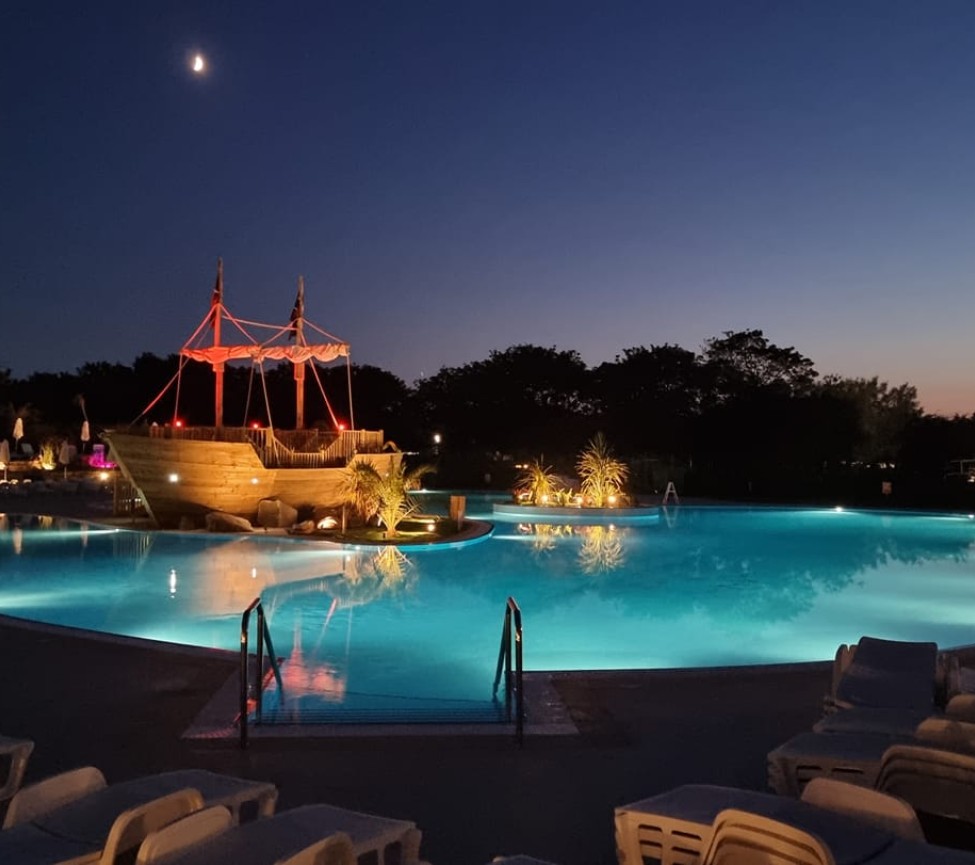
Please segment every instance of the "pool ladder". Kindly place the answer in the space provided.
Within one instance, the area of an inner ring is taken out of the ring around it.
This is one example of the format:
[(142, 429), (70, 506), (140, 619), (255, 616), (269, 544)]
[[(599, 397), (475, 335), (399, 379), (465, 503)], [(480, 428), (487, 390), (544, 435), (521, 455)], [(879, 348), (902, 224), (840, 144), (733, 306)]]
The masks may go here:
[(514, 714), (516, 740), (520, 747), (523, 743), (524, 715), (523, 634), (521, 610), (515, 600), (509, 596), (506, 603), (501, 642), (493, 691), (495, 699), (503, 676), (505, 683), (505, 709), (506, 719), (510, 723)]
[(255, 708), (255, 724), (261, 722), (264, 675), (264, 647), (266, 643), (269, 662), (282, 698), (284, 693), (283, 684), (277, 659), (274, 649), (261, 600), (259, 596), (253, 600), (243, 613), (241, 622), (240, 641), (240, 716), (239, 725), (240, 746), (243, 750), (247, 747), (248, 717), (248, 671), (249, 661), (248, 648), (250, 615), (256, 608), (257, 614), (257, 641), (254, 691), (256, 703)]

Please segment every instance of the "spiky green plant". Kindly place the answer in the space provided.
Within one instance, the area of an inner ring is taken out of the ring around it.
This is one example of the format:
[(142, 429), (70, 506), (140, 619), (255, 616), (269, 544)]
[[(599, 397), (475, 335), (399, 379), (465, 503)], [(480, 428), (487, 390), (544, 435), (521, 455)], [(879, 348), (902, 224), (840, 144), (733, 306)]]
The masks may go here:
[(581, 480), (581, 491), (594, 507), (606, 507), (611, 496), (620, 496), (629, 472), (628, 466), (623, 462), (615, 458), (610, 447), (601, 433), (597, 433), (578, 457), (576, 468)]
[(389, 468), (383, 473), (372, 464), (361, 460), (353, 460), (347, 467), (341, 490), (347, 502), (367, 520), (376, 515), (386, 528), (385, 534), (388, 539), (396, 537), (398, 525), (417, 509), (408, 492), (419, 487), (423, 477), (435, 470), (430, 465), (422, 465), (407, 471), (402, 461), (397, 465), (391, 456)]
[(359, 460), (353, 460), (347, 465), (340, 484), (340, 494), (346, 504), (350, 506), (367, 522), (377, 513), (379, 506), (379, 500), (376, 490), (378, 474), (375, 469), (370, 463)]
[(540, 460), (536, 459), (525, 466), (521, 473), (517, 478), (515, 492), (519, 499), (526, 499), (528, 503), (538, 505), (551, 503), (554, 499), (559, 488), (559, 481), (550, 466), (544, 466)]
[(48, 439), (42, 442), (37, 459), (42, 469), (50, 471), (55, 468), (57, 461), (57, 443), (53, 440)]

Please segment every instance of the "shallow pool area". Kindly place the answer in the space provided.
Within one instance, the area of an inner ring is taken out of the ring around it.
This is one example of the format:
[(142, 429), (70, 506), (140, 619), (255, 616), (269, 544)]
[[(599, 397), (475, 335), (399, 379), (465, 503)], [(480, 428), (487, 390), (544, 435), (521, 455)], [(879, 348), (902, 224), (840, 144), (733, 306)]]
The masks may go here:
[[(534, 524), (493, 518), (491, 496), (468, 496), (468, 516), (494, 520), (493, 535), (469, 546), (347, 549), (321, 542), (263, 535), (229, 536), (131, 531), (44, 517), (0, 516), (0, 613), (32, 620), (191, 645), (237, 650), (241, 613), (254, 597), (262, 597), (277, 655), (283, 657), (284, 694), (271, 693), (267, 705), (292, 720), (383, 716), (386, 720), (428, 718), (489, 709), (505, 600), (512, 595), (524, 611), (526, 669), (541, 670), (700, 667), (830, 659), (838, 644), (869, 634), (891, 639), (934, 640), (944, 647), (975, 643), (975, 521), (966, 515), (914, 515), (857, 511), (682, 506), (667, 508), (653, 524)], [(443, 512), (445, 496), (421, 496), (424, 511)]]

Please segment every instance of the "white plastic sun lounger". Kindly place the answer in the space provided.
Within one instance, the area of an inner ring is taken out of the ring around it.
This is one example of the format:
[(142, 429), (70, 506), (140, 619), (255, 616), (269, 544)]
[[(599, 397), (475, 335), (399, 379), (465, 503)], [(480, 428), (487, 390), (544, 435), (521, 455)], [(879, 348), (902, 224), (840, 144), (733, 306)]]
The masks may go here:
[(136, 865), (159, 865), (186, 849), (201, 843), (229, 829), (233, 824), (233, 819), (228, 809), (223, 806), (214, 806), (200, 810), (148, 834), (139, 847), (136, 859)]
[(909, 802), (916, 811), (956, 819), (975, 824), (975, 755), (926, 747), (901, 745), (892, 747), (885, 753), (876, 784), (878, 790), (900, 797)]
[(922, 721), (911, 735), (884, 735), (866, 732), (813, 732), (798, 734), (767, 754), (767, 778), (769, 788), (782, 795), (799, 796), (808, 781), (817, 777), (833, 778), (866, 787), (875, 787), (885, 753), (894, 745), (920, 745), (975, 754), (975, 725), (942, 717), (930, 717)]
[(876, 856), (894, 841), (894, 834), (851, 817), (796, 800), (772, 794), (711, 785), (685, 785), (659, 795), (617, 808), (615, 814), (617, 852), (620, 865), (643, 865), (647, 861), (669, 865), (698, 865), (711, 842), (714, 822), (719, 813), (730, 808), (749, 812), (790, 824), (823, 840), (839, 863), (865, 862)]
[(812, 731), (818, 733), (867, 733), (875, 735), (893, 737), (911, 737), (918, 725), (928, 718), (938, 716), (932, 711), (903, 708), (854, 707), (839, 710), (826, 715), (814, 724)]
[(19, 824), (28, 823), (56, 809), (107, 786), (107, 783), (101, 771), (94, 767), (88, 766), (68, 771), (20, 789), (11, 799), (4, 817), (3, 828), (6, 829)]
[[(814, 833), (802, 830), (788, 822), (775, 820), (755, 814), (728, 809), (716, 817), (711, 844), (703, 860), (704, 865), (854, 865), (832, 851), (828, 843)], [(859, 865), (973, 865), (975, 858), (973, 853), (934, 846), (921, 841), (895, 839)]]
[[(181, 770), (144, 777), (103, 787), (49, 811), (40, 808), (32, 819), (0, 831), (0, 861), (22, 864), (97, 861), (120, 815), (177, 792), (192, 791), (199, 797), (200, 805), (225, 805), (237, 818), (244, 804), (252, 803), (260, 816), (272, 814), (278, 793), (273, 784), (248, 780), (201, 770)], [(162, 824), (145, 828), (146, 833)]]
[(10, 799), (20, 788), (28, 760), (35, 745), (31, 740), (0, 736), (0, 756), (10, 763), (6, 777), (0, 787), (0, 803)]
[(911, 709), (930, 714), (936, 709), (936, 697), (939, 687), (943, 688), (946, 676), (944, 659), (939, 654), (937, 644), (932, 642), (910, 642), (886, 640), (863, 636), (852, 648), (842, 644), (837, 651), (834, 663), (832, 691), (827, 698), (827, 709), (859, 707)]
[(309, 805), (278, 813), (274, 817), (238, 826), (216, 835), (166, 860), (166, 865), (266, 865), (284, 860), (339, 832), (346, 834), (350, 840), (356, 857), (368, 856), (379, 865), (396, 862), (406, 865), (416, 865), (419, 861), (419, 850), (422, 834), (413, 822), (370, 815), (327, 805)]
[[(205, 843), (232, 828), (232, 818), (228, 810), (221, 805), (196, 812), (148, 835), (139, 848), (135, 865), (167, 865), (184, 852)], [(353, 845), (346, 833), (336, 833), (305, 847), (287, 858), (278, 860), (274, 865), (357, 865)]]
[(915, 742), (911, 736), (892, 737), (860, 732), (836, 733), (807, 732), (796, 735), (767, 754), (767, 782), (770, 789), (783, 796), (798, 797), (811, 779), (821, 777), (837, 779), (864, 787), (873, 788), (879, 771), (883, 754), (893, 744)]
[(814, 806), (843, 813), (907, 840), (924, 842), (925, 838), (923, 830), (913, 807), (904, 800), (894, 795), (849, 784), (845, 782), (824, 778), (814, 778), (806, 786), (800, 800)]
[(936, 846), (903, 838), (872, 826), (860, 819), (837, 813), (802, 802), (771, 794), (705, 785), (687, 785), (616, 810), (618, 856), (620, 865), (644, 865), (649, 862), (661, 865), (700, 865), (712, 842), (719, 815), (730, 808), (780, 822), (817, 838), (829, 851), (837, 865), (975, 865), (975, 854)]
[(200, 808), (203, 800), (199, 792), (190, 788), (166, 794), (115, 814), (105, 836), (98, 841), (65, 837), (47, 832), (30, 823), (21, 824), (2, 833), (0, 837), (0, 861), (28, 865), (87, 865), (92, 862), (101, 865), (116, 865), (117, 858), (134, 850), (147, 834)]
[(728, 809), (718, 814), (714, 822), (712, 839), (703, 860), (703, 865), (837, 865), (828, 846), (816, 836), (789, 824), (735, 809)]

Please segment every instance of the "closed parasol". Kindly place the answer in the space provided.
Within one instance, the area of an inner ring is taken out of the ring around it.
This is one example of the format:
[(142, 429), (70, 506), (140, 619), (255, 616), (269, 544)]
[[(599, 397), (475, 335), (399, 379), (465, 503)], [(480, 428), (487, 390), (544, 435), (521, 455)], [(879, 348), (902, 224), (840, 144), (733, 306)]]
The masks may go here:
[(82, 424), (80, 438), (82, 445), (82, 453), (84, 453), (88, 442), (91, 440), (89, 423), (86, 419)]
[(8, 441), (5, 439), (0, 440), (0, 467), (2, 467), (4, 474), (4, 481), (7, 482), (7, 467), (10, 461), (10, 450)]
[(21, 417), (17, 417), (15, 423), (13, 431), (13, 437), (15, 441), (15, 448), (19, 448), (19, 441), (23, 438), (24, 434), (23, 421)]
[(67, 477), (67, 467), (71, 460), (71, 453), (70, 446), (67, 440), (63, 440), (61, 445), (58, 460), (61, 465), (64, 466), (64, 476)]

